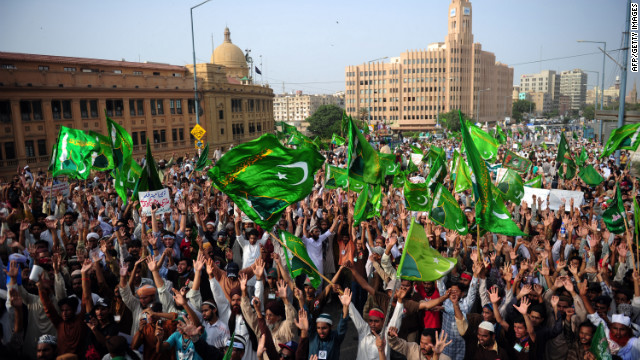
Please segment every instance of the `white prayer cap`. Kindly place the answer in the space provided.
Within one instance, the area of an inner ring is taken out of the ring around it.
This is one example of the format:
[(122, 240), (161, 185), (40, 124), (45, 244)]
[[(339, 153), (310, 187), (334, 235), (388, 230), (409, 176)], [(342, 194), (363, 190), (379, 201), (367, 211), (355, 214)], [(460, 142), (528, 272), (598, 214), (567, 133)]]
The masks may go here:
[(98, 234), (94, 232), (90, 232), (89, 235), (88, 233), (86, 239), (88, 240), (92, 238), (94, 239), (98, 239), (100, 238), (99, 234)]
[(480, 329), (484, 329), (490, 332), (495, 333), (495, 328), (493, 324), (487, 321), (484, 321), (480, 323), (479, 326)]
[(626, 316), (622, 314), (613, 314), (611, 322), (613, 323), (617, 323), (622, 324), (628, 327), (630, 326), (630, 317)]

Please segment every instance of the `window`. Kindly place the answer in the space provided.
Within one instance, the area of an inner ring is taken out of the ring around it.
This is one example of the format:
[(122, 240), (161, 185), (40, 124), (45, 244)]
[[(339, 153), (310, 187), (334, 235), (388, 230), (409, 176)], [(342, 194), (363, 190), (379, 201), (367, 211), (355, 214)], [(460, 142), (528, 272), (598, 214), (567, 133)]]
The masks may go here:
[(97, 118), (98, 116), (98, 101), (96, 100), (91, 100), (89, 101), (90, 107), (90, 114), (91, 118)]
[(224, 112), (223, 110), (219, 110), (219, 120), (223, 120), (224, 118)]
[(118, 74), (122, 74), (122, 70), (113, 70), (113, 73)]
[(51, 106), (53, 119), (57, 120), (61, 118), (61, 101), (59, 100), (52, 100), (51, 102)]
[(69, 100), (63, 100), (62, 103), (62, 110), (64, 119), (70, 119), (72, 118), (71, 107), (71, 101)]
[(156, 76), (160, 76), (160, 72), (153, 72), (153, 75)]
[(4, 155), (5, 153), (5, 159), (9, 160), (14, 159), (15, 159), (16, 156), (15, 151), (15, 147), (14, 142), (6, 142), (4, 145), (5, 150)]
[(254, 100), (252, 99), (248, 99), (248, 103), (247, 101), (248, 106), (248, 110), (249, 112), (253, 112), (255, 107), (254, 104)]
[(64, 67), (64, 69), (63, 70), (67, 72), (75, 72), (76, 70), (76, 68), (74, 67)]
[(146, 137), (146, 131), (140, 131), (140, 144), (145, 144), (147, 140)]
[(172, 141), (175, 142), (179, 140), (177, 140), (178, 138), (177, 133), (177, 129), (173, 128), (175, 129), (172, 129)]
[(131, 99), (129, 101), (130, 114), (131, 116), (135, 116), (136, 115), (136, 111), (135, 106), (136, 105), (135, 100)]
[(160, 135), (158, 130), (154, 130), (153, 133), (153, 141), (154, 145), (155, 143), (159, 143), (160, 141)]
[(144, 115), (144, 107), (143, 103), (144, 103), (142, 99), (138, 99), (137, 102), (137, 115)]
[(29, 101), (20, 101), (20, 105), (21, 119), (23, 121), (30, 121), (31, 119), (31, 102)]
[(29, 157), (35, 157), (35, 151), (34, 144), (33, 140), (26, 140), (25, 143), (25, 148), (26, 156)]
[(195, 100), (189, 99), (188, 102), (188, 112), (189, 114), (193, 114), (194, 113), (195, 105)]
[(160, 130), (160, 141), (161, 143), (165, 143), (166, 141), (166, 130), (162, 129), (164, 130)]
[(109, 116), (122, 116), (123, 114), (123, 100), (119, 99), (108, 99), (110, 100), (106, 100), (106, 104), (107, 114)]
[(170, 112), (171, 114), (175, 114), (175, 107), (174, 100), (172, 99), (170, 99)]
[(11, 106), (10, 101), (0, 101), (0, 122), (7, 123), (11, 121)]
[(133, 71), (133, 75), (143, 75), (143, 72), (141, 71)]
[(38, 155), (40, 156), (44, 156), (48, 155), (47, 152), (46, 139), (41, 139), (37, 140)]
[(232, 112), (242, 112), (242, 100), (240, 99), (231, 99), (231, 102)]
[(176, 99), (175, 102), (176, 106), (176, 110), (177, 114), (182, 114), (182, 110), (181, 101), (180, 99)]
[(87, 119), (88, 117), (88, 111), (87, 100), (80, 100), (80, 104), (81, 118), (83, 119)]
[(133, 132), (131, 133), (132, 139), (132, 144), (133, 146), (137, 146), (139, 144), (138, 141), (138, 134), (137, 132)]
[(39, 65), (38, 68), (38, 70), (43, 71), (47, 71), (49, 70), (49, 66)]
[(180, 141), (184, 141), (184, 130), (183, 128), (179, 128), (178, 131), (179, 139)]
[(155, 99), (151, 99), (150, 101), (151, 113), (152, 115), (156, 115), (156, 103)]
[(158, 115), (164, 115), (163, 99), (157, 99), (157, 109)]

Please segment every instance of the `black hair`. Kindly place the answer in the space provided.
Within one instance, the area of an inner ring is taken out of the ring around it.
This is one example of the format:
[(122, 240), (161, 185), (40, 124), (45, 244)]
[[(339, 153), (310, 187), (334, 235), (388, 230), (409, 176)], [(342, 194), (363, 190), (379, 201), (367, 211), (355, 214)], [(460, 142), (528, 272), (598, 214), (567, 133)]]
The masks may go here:
[(426, 336), (431, 337), (431, 343), (434, 344), (435, 344), (436, 334), (436, 330), (431, 328), (426, 328), (422, 330), (421, 336), (428, 337)]
[(545, 306), (541, 304), (535, 304), (530, 307), (529, 307), (528, 311), (529, 315), (532, 311), (534, 311), (540, 314), (540, 316), (544, 319), (546, 319), (547, 315), (547, 312)]
[(158, 302), (153, 302), (149, 307), (152, 311), (158, 313), (162, 312), (162, 303)]
[(580, 324), (579, 323), (578, 329), (583, 327), (587, 327), (591, 329), (594, 334), (596, 330), (596, 326), (591, 322), (592, 321), (586, 320), (585, 321)]
[(193, 267), (193, 260), (189, 257), (187, 257), (183, 256), (183, 258), (182, 256), (178, 262), (182, 261), (186, 261), (188, 267)]

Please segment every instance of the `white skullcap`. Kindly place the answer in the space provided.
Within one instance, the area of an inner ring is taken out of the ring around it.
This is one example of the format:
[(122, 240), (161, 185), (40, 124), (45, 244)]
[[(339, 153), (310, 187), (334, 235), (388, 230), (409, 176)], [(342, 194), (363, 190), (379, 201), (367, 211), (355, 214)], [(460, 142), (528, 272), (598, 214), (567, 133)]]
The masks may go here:
[(622, 314), (614, 314), (613, 313), (611, 322), (613, 323), (617, 323), (622, 324), (628, 327), (630, 326), (630, 317), (626, 316)]
[(92, 238), (94, 239), (98, 239), (100, 238), (99, 234), (98, 234), (94, 232), (89, 232), (91, 233), (87, 234), (86, 240), (88, 240)]
[(484, 329), (490, 332), (495, 333), (495, 327), (492, 323), (487, 321), (484, 321), (480, 323), (479, 326), (480, 329)]

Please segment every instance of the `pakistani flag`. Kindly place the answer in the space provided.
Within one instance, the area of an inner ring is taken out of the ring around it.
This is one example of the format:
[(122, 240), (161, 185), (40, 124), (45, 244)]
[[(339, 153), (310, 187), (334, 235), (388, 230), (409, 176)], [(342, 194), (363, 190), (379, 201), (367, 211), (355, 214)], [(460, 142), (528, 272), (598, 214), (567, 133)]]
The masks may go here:
[(99, 133), (91, 131), (88, 131), (88, 135), (95, 139), (99, 144), (99, 150), (91, 152), (92, 165), (92, 169), (100, 171), (104, 171), (114, 169), (113, 152), (110, 140), (108, 137)]
[(600, 323), (597, 328), (592, 338), (591, 344), (589, 350), (593, 354), (597, 360), (611, 360), (612, 356), (609, 350), (609, 345), (603, 324), (604, 323)]
[(529, 171), (532, 165), (531, 160), (520, 156), (516, 154), (510, 150), (506, 150), (504, 158), (502, 165), (503, 167), (517, 171), (521, 173), (525, 173)]
[(604, 147), (603, 154), (599, 157), (601, 158), (612, 155), (616, 150), (625, 149), (635, 151), (640, 143), (640, 123), (636, 123), (632, 124), (628, 124), (614, 130), (610, 135)]
[(371, 184), (379, 184), (384, 181), (385, 171), (382, 167), (379, 155), (367, 141), (357, 128), (353, 120), (349, 117), (349, 121), (347, 162), (349, 170), (349, 176), (358, 180)]
[(57, 158), (57, 147), (58, 143), (57, 142), (52, 145), (52, 147), (51, 156), (47, 171), (49, 172), (53, 172), (54, 168)]
[(330, 165), (327, 165), (327, 169), (325, 175), (325, 179), (324, 188), (330, 189), (343, 188), (343, 189), (347, 188), (349, 183), (348, 178), (347, 170), (345, 169)]
[[(576, 165), (572, 155), (568, 144), (563, 134), (561, 132), (561, 138), (560, 142), (558, 146), (558, 152), (557, 156), (556, 161), (558, 168), (558, 173), (562, 178), (567, 179), (571, 179), (575, 176), (576, 170)], [(568, 173), (564, 174), (564, 170), (562, 164), (567, 164), (567, 172)]]
[(390, 154), (378, 153), (378, 155), (380, 159), (381, 164), (384, 168), (385, 176), (394, 175), (396, 175), (400, 170), (400, 166), (396, 162), (396, 158), (394, 154)]
[(461, 131), (463, 140), (467, 154), (467, 158), (474, 175), (473, 188), (476, 201), (476, 220), (479, 226), (491, 232), (511, 236), (524, 235), (513, 221), (508, 210), (501, 199), (497, 199), (492, 193), (492, 182), (486, 165), (482, 159), (470, 134), (466, 123), (462, 118), (460, 112)]
[(285, 231), (279, 231), (279, 239), (284, 247), (290, 251), (284, 251), (286, 259), (287, 267), (292, 278), (305, 274), (309, 277), (312, 286), (317, 289), (320, 285), (323, 279), (317, 274), (319, 274), (318, 270), (309, 256), (305, 245), (301, 239)]
[(495, 138), (494, 138), (484, 131), (478, 127), (467, 121), (468, 130), (477, 150), (481, 157), (485, 160), (491, 160), (496, 158), (499, 145)]
[(543, 142), (541, 145), (542, 147), (545, 151), (549, 149), (548, 148), (546, 144), (546, 143)]
[(356, 203), (354, 205), (353, 216), (354, 222), (354, 226), (358, 226), (362, 221), (368, 218), (373, 217), (373, 209), (371, 205), (370, 199), (371, 193), (370, 189), (370, 185), (366, 184), (365, 185), (357, 199)]
[(606, 226), (609, 231), (616, 234), (620, 234), (625, 232), (626, 228), (626, 215), (624, 207), (621, 196), (620, 189), (618, 184), (616, 184), (616, 196), (612, 199), (608, 205), (608, 208), (604, 212), (602, 216)]
[(107, 122), (108, 135), (111, 141), (113, 161), (114, 161), (114, 169), (112, 173), (115, 175), (115, 187), (116, 191), (123, 201), (127, 201), (126, 190), (126, 183), (130, 179), (133, 147), (132, 143), (132, 139), (129, 133), (117, 123), (107, 116), (106, 118)]
[(583, 147), (579, 156), (576, 160), (576, 165), (579, 167), (585, 166), (584, 165), (588, 159), (588, 155), (585, 149)]
[(453, 195), (440, 183), (437, 182), (432, 203), (432, 207), (428, 213), (429, 217), (433, 222), (450, 230), (455, 230), (461, 235), (466, 235), (468, 232), (467, 219)]
[(505, 144), (507, 139), (506, 135), (505, 134), (499, 125), (496, 125), (496, 133), (495, 135), (496, 141), (497, 139), (500, 144)]
[(460, 155), (459, 159), (458, 164), (456, 171), (456, 176), (454, 186), (454, 192), (459, 193), (472, 188), (472, 183), (470, 171), (468, 166), (465, 160)]
[(367, 185), (366, 183), (355, 178), (349, 176), (348, 179), (348, 189), (357, 193), (361, 193), (366, 186)]
[(234, 331), (230, 339), (230, 346), (228, 347), (222, 360), (231, 360), (232, 355), (234, 347), (233, 347), (235, 336), (235, 331)]
[(452, 161), (450, 162), (448, 170), (451, 175), (454, 176), (457, 169), (458, 163), (458, 162), (460, 159), (460, 154), (458, 150), (454, 150), (452, 157)]
[(423, 151), (418, 147), (414, 145), (409, 145), (409, 146), (414, 154), (423, 154)]
[(289, 137), (288, 145), (294, 145), (298, 147), (298, 148), (303, 147), (318, 148), (318, 144), (316, 143), (308, 137), (299, 132), (295, 131), (297, 132), (291, 134), (290, 139)]
[(439, 183), (443, 183), (443, 182), (447, 174), (447, 172), (444, 158), (437, 157), (433, 162), (426, 180), (427, 186), (432, 192), (435, 188), (435, 184)]
[(536, 188), (541, 188), (542, 186), (542, 175), (539, 175), (527, 181), (524, 185), (529, 187)]
[(520, 204), (522, 199), (524, 195), (524, 186), (523, 181), (519, 174), (513, 170), (507, 168), (506, 170), (498, 181), (496, 189), (504, 200), (508, 200), (516, 204)]
[(51, 153), (55, 160), (51, 166), (53, 177), (65, 175), (74, 178), (85, 180), (89, 177), (92, 161), (92, 154), (100, 151), (100, 144), (97, 140), (81, 130), (61, 126), (56, 147), (57, 151)]
[(398, 276), (403, 280), (418, 281), (425, 282), (438, 280), (449, 273), (457, 263), (457, 259), (443, 257), (437, 250), (432, 248), (429, 243), (423, 226), (412, 219), (411, 224), (397, 272)]
[(334, 133), (332, 136), (331, 143), (337, 145), (337, 146), (341, 146), (345, 144), (345, 139), (342, 137)]
[(397, 189), (403, 188), (406, 181), (407, 175), (405, 171), (398, 171), (395, 176), (394, 174), (393, 183), (393, 187)]
[(209, 147), (209, 143), (206, 143), (206, 144), (199, 157), (194, 167), (194, 171), (200, 171), (204, 170), (205, 167), (211, 163), (212, 162), (208, 159)]
[(279, 124), (281, 127), (283, 133), (288, 134), (293, 134), (299, 131), (297, 129), (295, 126), (291, 125), (288, 124), (283, 121), (282, 120)]
[(428, 188), (426, 183), (420, 183), (414, 184), (409, 181), (405, 181), (404, 186), (404, 197), (407, 203), (407, 209), (411, 211), (429, 211), (429, 195)]
[(428, 152), (425, 156), (427, 160), (427, 164), (431, 167), (434, 162), (436, 159), (441, 158), (443, 161), (443, 163), (446, 162), (446, 155), (445, 151), (441, 148), (436, 146), (431, 146)]
[(595, 187), (604, 181), (604, 179), (595, 169), (592, 165), (588, 164), (588, 165), (582, 167), (578, 175), (587, 185)]
[(322, 165), (325, 159), (315, 148), (303, 147), (299, 149), (288, 149), (281, 144), (273, 134), (266, 134), (257, 139), (238, 145), (225, 154), (208, 173), (214, 184), (232, 199), (248, 217), (265, 229), (269, 229), (273, 226), (287, 206), (304, 198), (310, 193), (314, 184), (314, 174)]
[[(151, 152), (151, 148), (149, 143), (149, 139), (147, 139), (145, 163), (143, 169), (142, 167), (141, 175), (136, 178), (140, 180), (138, 180), (133, 191), (132, 199), (136, 199), (138, 196), (138, 194), (141, 190), (142, 192), (151, 191), (162, 190), (163, 186), (158, 174), (155, 162)], [(138, 163), (132, 162), (133, 165)]]

